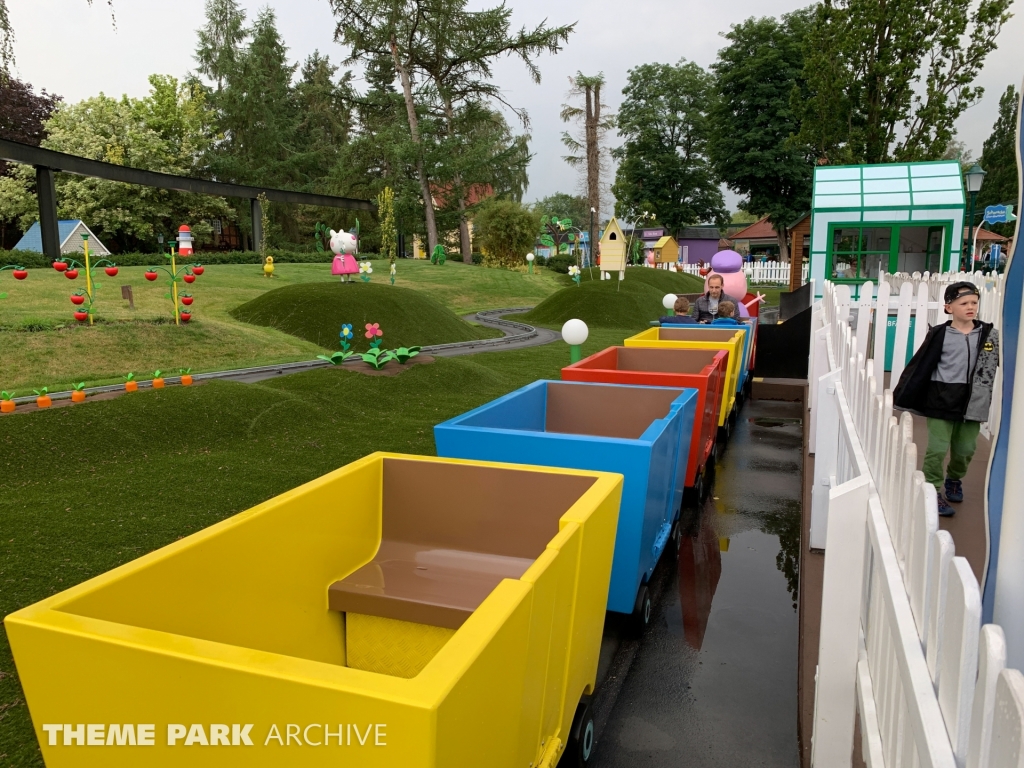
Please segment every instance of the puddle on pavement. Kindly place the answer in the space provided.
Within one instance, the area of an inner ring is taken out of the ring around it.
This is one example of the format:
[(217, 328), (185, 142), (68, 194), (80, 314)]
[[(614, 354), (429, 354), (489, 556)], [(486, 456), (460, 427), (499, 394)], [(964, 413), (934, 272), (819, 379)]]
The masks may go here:
[(658, 598), (651, 626), (645, 635), (598, 742), (594, 760), (597, 767), (624, 766), (707, 768), (749, 766), (797, 767), (797, 615), (802, 439), (801, 405), (752, 400), (719, 464), (715, 483), (703, 508), (686, 519), (677, 560), (664, 559), (652, 583)]

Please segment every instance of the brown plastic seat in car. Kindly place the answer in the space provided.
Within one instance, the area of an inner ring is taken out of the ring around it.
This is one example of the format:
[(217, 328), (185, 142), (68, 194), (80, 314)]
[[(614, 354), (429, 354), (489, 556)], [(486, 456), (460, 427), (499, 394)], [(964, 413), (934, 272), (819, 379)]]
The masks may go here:
[(390, 459), (384, 461), (382, 501), (382, 538), (373, 560), (329, 587), (329, 605), (332, 610), (396, 619), (421, 624), (457, 629), (504, 578), (520, 578), (558, 532), (558, 519), (593, 482), (591, 478), (474, 466), (424, 463)]

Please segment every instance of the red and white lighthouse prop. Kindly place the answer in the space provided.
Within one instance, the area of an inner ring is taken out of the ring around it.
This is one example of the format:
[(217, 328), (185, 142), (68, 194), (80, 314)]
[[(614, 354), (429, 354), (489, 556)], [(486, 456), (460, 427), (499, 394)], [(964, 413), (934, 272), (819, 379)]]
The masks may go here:
[(178, 235), (178, 255), (184, 257), (189, 257), (193, 256), (192, 235), (188, 225), (183, 225), (179, 228)]

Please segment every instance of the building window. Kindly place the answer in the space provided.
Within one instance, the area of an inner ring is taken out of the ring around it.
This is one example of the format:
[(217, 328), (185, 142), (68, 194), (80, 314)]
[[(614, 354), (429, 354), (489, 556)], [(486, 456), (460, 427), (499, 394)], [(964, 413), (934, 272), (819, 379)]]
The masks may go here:
[(945, 228), (941, 225), (927, 225), (905, 226), (898, 225), (879, 227), (840, 226), (834, 229), (827, 265), (828, 273), (833, 280), (849, 280), (854, 281), (877, 280), (881, 272), (937, 272), (942, 270), (942, 257), (945, 240)]
[(891, 228), (887, 227), (845, 227), (834, 229), (830, 257), (831, 279), (876, 280), (881, 270), (888, 271), (892, 234)]

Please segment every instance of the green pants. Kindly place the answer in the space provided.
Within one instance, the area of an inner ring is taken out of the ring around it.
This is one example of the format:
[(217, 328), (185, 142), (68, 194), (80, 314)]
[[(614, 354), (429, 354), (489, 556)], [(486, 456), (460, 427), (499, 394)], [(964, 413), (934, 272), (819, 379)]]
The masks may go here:
[[(975, 452), (981, 423), (969, 421), (965, 422), (928, 418), (927, 425), (929, 438), (923, 464), (923, 471), (927, 482), (935, 486), (939, 493), (943, 493), (945, 476), (951, 479), (962, 479), (966, 473), (970, 462)], [(944, 474), (943, 465), (948, 451), (950, 459)]]

